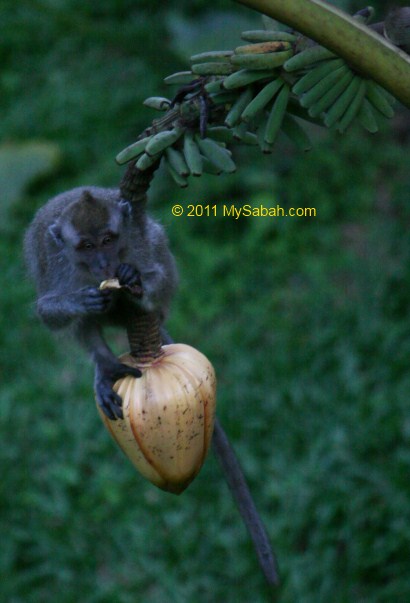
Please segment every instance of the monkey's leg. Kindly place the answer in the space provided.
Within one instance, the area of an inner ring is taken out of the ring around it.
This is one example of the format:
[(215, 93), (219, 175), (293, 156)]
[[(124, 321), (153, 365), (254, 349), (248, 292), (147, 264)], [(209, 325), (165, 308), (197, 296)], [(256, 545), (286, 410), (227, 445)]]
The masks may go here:
[(121, 406), (122, 406), (122, 399), (113, 389), (114, 382), (128, 374), (137, 378), (141, 377), (141, 373), (138, 369), (127, 366), (121, 363), (113, 353), (106, 343), (101, 333), (100, 326), (90, 319), (83, 319), (76, 327), (76, 334), (79, 340), (82, 344), (89, 352), (95, 364), (95, 389), (97, 401), (103, 412), (112, 420), (123, 417)]

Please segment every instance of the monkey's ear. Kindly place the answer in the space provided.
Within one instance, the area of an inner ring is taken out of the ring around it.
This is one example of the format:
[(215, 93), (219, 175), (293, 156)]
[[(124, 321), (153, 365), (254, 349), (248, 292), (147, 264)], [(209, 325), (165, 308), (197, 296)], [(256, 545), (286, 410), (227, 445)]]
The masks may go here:
[(58, 223), (56, 222), (55, 222), (49, 226), (48, 230), (54, 241), (59, 247), (63, 246), (63, 241), (61, 233), (61, 229)]
[(127, 200), (121, 199), (118, 201), (118, 205), (120, 209), (122, 214), (125, 218), (130, 216), (132, 212), (132, 208), (130, 203)]

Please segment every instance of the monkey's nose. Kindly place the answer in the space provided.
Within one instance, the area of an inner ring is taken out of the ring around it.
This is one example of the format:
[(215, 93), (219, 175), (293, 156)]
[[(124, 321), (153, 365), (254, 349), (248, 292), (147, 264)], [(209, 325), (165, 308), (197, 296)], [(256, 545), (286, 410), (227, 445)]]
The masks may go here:
[(115, 278), (115, 271), (109, 265), (107, 266), (102, 268), (101, 271), (102, 274), (105, 279)]

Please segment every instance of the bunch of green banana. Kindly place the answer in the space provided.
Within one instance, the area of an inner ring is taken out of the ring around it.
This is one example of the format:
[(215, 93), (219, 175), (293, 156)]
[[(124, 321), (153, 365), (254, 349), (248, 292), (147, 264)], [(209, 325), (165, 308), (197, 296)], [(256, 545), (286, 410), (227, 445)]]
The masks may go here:
[[(191, 56), (189, 70), (172, 74), (164, 80), (166, 84), (184, 86), (177, 95), (178, 101), (175, 105), (169, 99), (162, 97), (149, 97), (143, 102), (146, 106), (169, 113), (153, 122), (153, 127), (146, 130), (140, 139), (119, 153), (116, 159), (121, 164), (134, 160), (139, 169), (143, 170), (163, 159), (177, 185), (187, 187), (189, 176), (199, 176), (204, 172), (213, 174), (232, 173), (236, 168), (227, 146), (236, 140), (246, 144), (258, 144), (264, 153), (270, 153), (280, 129), (302, 150), (310, 149), (310, 142), (299, 122), (292, 115), (344, 131), (355, 121), (371, 132), (378, 131), (378, 117), (392, 117), (394, 98), (373, 81), (363, 78), (332, 52), (295, 32), (267, 29), (243, 32), (241, 37), (247, 43), (232, 50), (210, 51)], [(206, 138), (204, 135), (202, 106), (209, 100), (219, 108), (209, 111)], [(373, 9), (368, 7), (353, 15), (355, 19), (367, 24), (373, 14)], [(202, 137), (194, 129), (200, 117)]]
[(394, 104), (397, 102), (395, 98), (383, 88), (371, 80), (365, 80), (365, 91), (363, 101), (358, 111), (357, 118), (361, 125), (370, 132), (374, 133), (378, 131), (377, 117), (386, 118), (392, 118), (394, 114)]
[(154, 164), (161, 156), (166, 149), (171, 146), (182, 136), (184, 129), (180, 127), (173, 127), (173, 129), (161, 131), (157, 133), (148, 135), (138, 140), (121, 151), (116, 157), (117, 163), (121, 165), (136, 159), (136, 165), (139, 169), (143, 170)]
[[(135, 159), (137, 169), (145, 170), (164, 156), (167, 168), (173, 178), (179, 186), (184, 187), (188, 184), (187, 179), (189, 175), (200, 176), (204, 171), (212, 174), (231, 173), (235, 171), (236, 167), (231, 157), (231, 153), (225, 145), (233, 140), (233, 131), (223, 126), (208, 128), (208, 136), (203, 139), (190, 130), (177, 127), (142, 138), (119, 153), (116, 159), (119, 165)], [(244, 133), (244, 142), (254, 144), (251, 133)]]
[[(343, 59), (337, 58), (326, 49), (319, 46), (313, 46), (294, 56), (283, 67), (289, 71), (301, 69), (301, 76), (293, 85), (292, 92), (299, 97), (299, 101), (302, 107), (306, 109), (310, 118), (322, 118), (326, 127), (336, 127), (340, 132), (344, 132), (356, 118), (367, 129), (371, 132), (376, 132), (378, 128), (374, 111), (386, 117), (392, 117), (394, 112), (392, 107), (393, 99), (379, 86), (373, 81), (364, 79), (352, 70)], [(362, 109), (365, 99), (369, 100)]]
[(210, 76), (208, 75), (222, 76), (231, 74), (236, 69), (230, 62), (230, 58), (233, 54), (233, 51), (228, 50), (228, 51), (223, 50), (221, 51), (215, 51), (205, 52), (191, 56), (190, 60), (192, 73), (197, 76)]
[(242, 37), (253, 43), (238, 47), (234, 51), (226, 50), (205, 52), (191, 56), (190, 61), (192, 74), (199, 76), (228, 76), (239, 69), (262, 70), (271, 70), (279, 67), (293, 54), (292, 45), (298, 38), (287, 32), (243, 32)]
[(263, 152), (271, 152), (273, 143), (274, 143), (281, 127), (285, 116), (289, 100), (291, 90), (289, 85), (279, 77), (279, 86), (274, 98), (273, 102), (266, 119), (261, 122), (258, 129), (258, 137), (261, 148)]
[(316, 45), (309, 46), (296, 54), (287, 59), (283, 66), (286, 72), (293, 72), (305, 69), (311, 65), (330, 58), (335, 58), (336, 56), (333, 52), (322, 46), (314, 44)]
[(220, 140), (232, 140), (232, 133), (229, 129), (222, 127), (209, 128), (208, 137), (202, 138), (197, 134), (190, 130), (186, 130), (181, 144), (168, 147), (165, 152), (166, 164), (169, 171), (174, 180), (179, 186), (184, 187), (188, 185), (188, 176), (192, 175), (197, 177), (202, 175), (203, 172), (219, 175), (223, 172), (228, 173), (233, 173), (237, 169), (231, 157), (231, 153)]

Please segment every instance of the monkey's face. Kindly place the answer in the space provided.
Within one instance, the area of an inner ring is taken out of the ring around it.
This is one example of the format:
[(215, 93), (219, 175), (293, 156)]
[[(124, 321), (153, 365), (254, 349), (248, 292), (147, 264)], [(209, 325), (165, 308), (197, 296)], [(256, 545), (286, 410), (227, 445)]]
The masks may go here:
[(114, 277), (117, 269), (121, 261), (121, 243), (119, 234), (108, 231), (96, 236), (92, 236), (82, 237), (73, 250), (76, 265), (82, 270), (87, 272), (99, 282), (106, 279)]
[(118, 266), (124, 261), (129, 244), (130, 216), (130, 208), (128, 202), (93, 197), (86, 191), (79, 199), (68, 207), (58, 221), (50, 227), (50, 231), (57, 245), (64, 249), (64, 253), (72, 267), (83, 275), (85, 281), (94, 284), (115, 276)]

